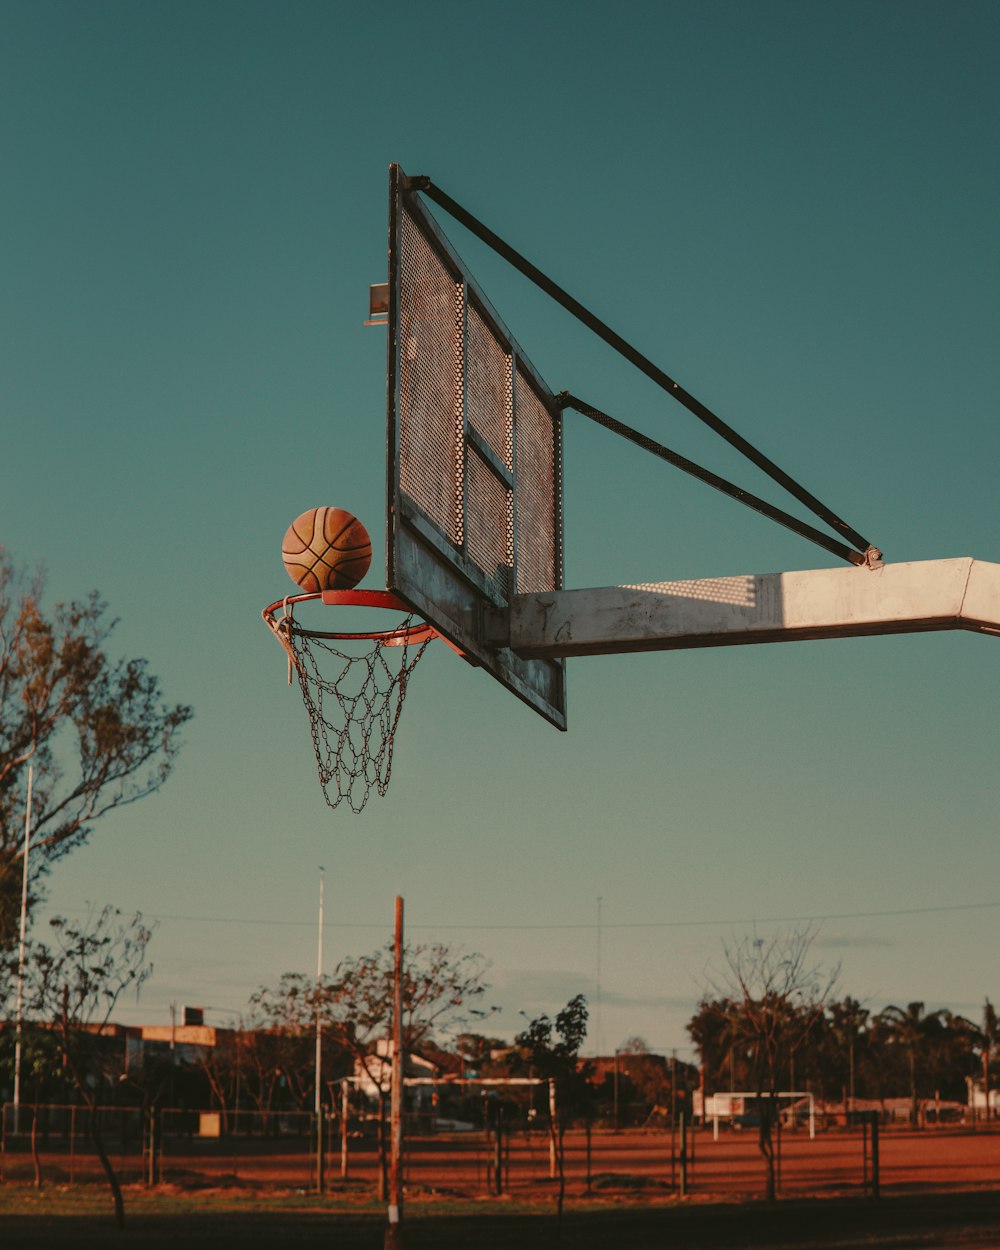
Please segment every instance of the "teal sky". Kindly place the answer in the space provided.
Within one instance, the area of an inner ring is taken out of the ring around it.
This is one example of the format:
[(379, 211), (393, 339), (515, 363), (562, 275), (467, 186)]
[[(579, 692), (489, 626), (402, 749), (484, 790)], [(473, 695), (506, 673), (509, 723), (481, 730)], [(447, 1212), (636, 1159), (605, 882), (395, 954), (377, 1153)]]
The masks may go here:
[[(313, 970), (319, 864), (327, 869), (326, 963), (382, 943), (401, 892), (413, 940), (442, 940), (489, 958), (499, 1034), (583, 991), (592, 1001), (590, 1046), (608, 1050), (633, 1034), (686, 1054), (685, 1024), (726, 939), (815, 918), (817, 957), (872, 1008), (918, 999), (975, 1015), (985, 995), (997, 1002), (997, 642), (956, 634), (570, 661), (568, 734), (558, 733), (442, 646), (420, 664), (402, 718), (391, 790), (359, 816), (326, 810), (317, 784), (304, 712), (258, 611), (290, 588), (279, 559), (284, 527), (305, 508), (331, 502), (359, 514), (383, 550), (385, 332), (363, 327), (369, 283), (385, 279), (387, 165), (428, 174), (898, 561), (965, 555), (1000, 561), (996, 520), (1000, 8), (989, 2), (397, 4), (11, 0), (0, 12), (0, 123), (3, 152), (0, 415), (3, 425), (1, 541), (19, 562), (47, 567), (51, 602), (99, 588), (118, 617), (117, 647), (148, 658), (169, 699), (196, 705), (177, 773), (160, 795), (112, 816), (51, 877), (49, 913), (109, 902), (159, 918), (152, 980), (123, 1018), (164, 1021), (171, 1002), (203, 1004), (220, 1024), (287, 969)], [(828, 555), (570, 416), (566, 444), (566, 569), (570, 587), (822, 567)], [(784, 506), (781, 493), (458, 227), (443, 224), (542, 375)], [(367, 585), (384, 584), (378, 555)]]

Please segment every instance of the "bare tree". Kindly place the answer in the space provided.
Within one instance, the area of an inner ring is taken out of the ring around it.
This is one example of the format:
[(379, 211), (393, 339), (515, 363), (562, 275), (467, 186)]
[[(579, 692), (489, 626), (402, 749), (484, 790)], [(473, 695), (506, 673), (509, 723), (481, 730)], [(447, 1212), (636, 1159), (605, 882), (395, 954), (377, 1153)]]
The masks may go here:
[(238, 1127), (233, 1114), (238, 1111), (238, 1100), (242, 1070), (239, 1044), (241, 1035), (235, 1027), (218, 1029), (215, 1046), (199, 1047), (196, 1053), (195, 1064), (204, 1077), (209, 1088), (213, 1104), (220, 1111), (222, 1132), (226, 1134)]
[(152, 935), (139, 914), (126, 921), (119, 911), (107, 905), (100, 913), (90, 915), (81, 926), (57, 917), (51, 921), (54, 945), (32, 944), (30, 1008), (34, 1016), (54, 1028), (61, 1045), (63, 1062), (87, 1111), (88, 1128), (113, 1196), (116, 1224), (124, 1226), (124, 1208), (121, 1187), (104, 1146), (99, 1115), (104, 1082), (121, 1074), (120, 1058), (109, 1053), (108, 1034), (111, 1017), (123, 993), (133, 986), (137, 992), (153, 971), (147, 960), (147, 947)]
[(836, 984), (840, 966), (827, 974), (810, 960), (815, 931), (809, 929), (777, 933), (768, 939), (753, 935), (723, 946), (724, 968), (712, 981), (711, 991), (720, 1011), (725, 1013), (732, 1036), (741, 1040), (750, 1060), (759, 1109), (759, 1149), (765, 1164), (765, 1198), (772, 1202), (776, 1197), (777, 1188), (774, 1129), (778, 1114), (777, 1098), (781, 1075), (819, 1018)]
[(0, 948), (9, 947), (15, 938), (20, 899), (24, 819), (28, 765), (34, 770), (31, 869), (31, 900), (38, 898), (40, 881), (55, 861), (88, 840), (94, 822), (105, 813), (156, 791), (170, 774), (179, 746), (179, 732), (191, 715), (190, 707), (163, 705), (158, 682), (141, 659), (113, 661), (104, 649), (116, 623), (95, 591), (83, 600), (57, 605), (48, 615), (42, 610), (43, 576), (24, 574), (0, 548)]
[[(265, 1127), (280, 1091), (282, 1099), (290, 1099), (298, 1111), (310, 1110), (315, 1087), (315, 1044), (318, 1007), (322, 1025), (322, 1070), (330, 1080), (345, 1072), (343, 1027), (331, 1013), (332, 996), (325, 982), (320, 986), (318, 1001), (316, 981), (301, 973), (284, 973), (277, 987), (262, 986), (251, 995), (248, 1012), (241, 1020), (235, 1050), (243, 1080), (243, 1089), (256, 1106)], [(222, 1097), (222, 1078), (226, 1065), (215, 1061), (203, 1066), (217, 1097)], [(231, 1076), (234, 1067), (230, 1062), (228, 1069)]]
[[(391, 1071), (387, 1047), (379, 1055), (377, 1047), (391, 1037), (394, 967), (394, 948), (391, 942), (371, 955), (343, 960), (325, 984), (325, 1016), (336, 1030), (358, 1069), (367, 1075), (378, 1100), (379, 1120), (380, 1196), (385, 1197), (387, 1152), (385, 1113)], [(446, 945), (438, 944), (427, 946), (406, 946), (403, 953), (403, 1053), (416, 1050), (441, 1029), (458, 1028), (486, 1017), (490, 1010), (478, 1007), (487, 989), (484, 978), (487, 965), (479, 954), (454, 955)]]

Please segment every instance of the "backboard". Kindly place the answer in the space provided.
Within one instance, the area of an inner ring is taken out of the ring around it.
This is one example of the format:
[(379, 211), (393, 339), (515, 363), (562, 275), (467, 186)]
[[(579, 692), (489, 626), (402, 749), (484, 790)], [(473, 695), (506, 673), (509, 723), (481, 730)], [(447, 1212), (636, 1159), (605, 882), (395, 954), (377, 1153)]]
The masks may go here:
[(390, 166), (387, 410), (388, 470), (387, 585), (466, 655), (561, 730), (566, 728), (565, 663), (561, 658), (521, 659), (508, 648), (489, 644), (490, 621), (498, 611), (505, 616), (513, 595), (559, 590), (562, 586), (562, 418), (558, 404), (397, 165)]

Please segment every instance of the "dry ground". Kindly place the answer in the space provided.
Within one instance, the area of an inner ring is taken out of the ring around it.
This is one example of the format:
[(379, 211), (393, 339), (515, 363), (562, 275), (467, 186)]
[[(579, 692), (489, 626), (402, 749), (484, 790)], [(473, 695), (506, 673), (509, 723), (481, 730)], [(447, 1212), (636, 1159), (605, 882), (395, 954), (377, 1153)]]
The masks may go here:
[[(861, 1247), (891, 1250), (996, 1250), (1000, 1245), (1000, 1205), (995, 1194), (966, 1194), (893, 1196), (877, 1203), (842, 1200), (788, 1200), (769, 1208), (761, 1204), (704, 1203), (617, 1205), (571, 1203), (560, 1226), (550, 1208), (542, 1211), (488, 1202), (471, 1211), (466, 1204), (410, 1203), (403, 1214), (406, 1250), (602, 1250), (756, 1250), (771, 1246), (783, 1250), (854, 1250)], [(163, 1194), (127, 1193), (127, 1228), (120, 1234), (110, 1225), (108, 1200), (65, 1200), (66, 1195), (50, 1195), (43, 1208), (28, 1214), (6, 1188), (0, 1196), (0, 1237), (5, 1250), (88, 1250), (113, 1246), (121, 1250), (195, 1250), (231, 1246), (288, 1250), (313, 1247), (329, 1250), (376, 1250), (383, 1245), (384, 1217), (381, 1213), (272, 1192), (266, 1200), (221, 1192), (175, 1198)]]
[[(485, 1196), (486, 1149), (467, 1138), (410, 1143), (405, 1247), (533, 1250), (550, 1247), (584, 1250), (754, 1250), (758, 1247), (802, 1248), (904, 1247), (1000, 1249), (1000, 1133), (941, 1130), (884, 1132), (881, 1139), (882, 1199), (876, 1203), (863, 1195), (861, 1140), (856, 1134), (785, 1134), (782, 1152), (782, 1200), (773, 1208), (758, 1201), (762, 1169), (751, 1133), (724, 1133), (716, 1143), (708, 1132), (697, 1136), (688, 1200), (679, 1203), (671, 1189), (670, 1137), (636, 1132), (594, 1135), (592, 1166), (596, 1184), (590, 1197), (585, 1196), (586, 1162), (583, 1134), (568, 1139), (567, 1212), (558, 1225), (544, 1139), (513, 1143), (508, 1197)], [(375, 1160), (369, 1152), (352, 1155), (350, 1182), (340, 1181), (338, 1159), (331, 1172), (331, 1193), (323, 1200), (309, 1193), (309, 1162), (303, 1154), (240, 1146), (233, 1180), (233, 1154), (199, 1141), (173, 1146), (164, 1166), (169, 1183), (156, 1189), (130, 1188), (126, 1196), (128, 1227), (122, 1236), (109, 1227), (110, 1203), (102, 1184), (64, 1185), (66, 1156), (46, 1155), (50, 1183), (38, 1193), (25, 1183), (31, 1173), (26, 1156), (5, 1155), (7, 1183), (0, 1188), (0, 1244), (4, 1250), (50, 1250), (113, 1245), (125, 1250), (227, 1246), (360, 1250), (382, 1246), (384, 1215), (371, 1196)], [(78, 1177), (86, 1159), (74, 1159)]]

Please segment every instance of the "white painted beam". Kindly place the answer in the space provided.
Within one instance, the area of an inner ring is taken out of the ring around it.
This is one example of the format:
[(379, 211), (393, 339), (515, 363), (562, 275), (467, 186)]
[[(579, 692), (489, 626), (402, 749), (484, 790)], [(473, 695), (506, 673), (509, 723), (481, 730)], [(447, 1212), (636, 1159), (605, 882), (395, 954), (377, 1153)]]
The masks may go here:
[(931, 561), (729, 577), (519, 595), (511, 602), (508, 645), (521, 657), (560, 657), (957, 629), (1000, 634), (1000, 565), (964, 557)]

